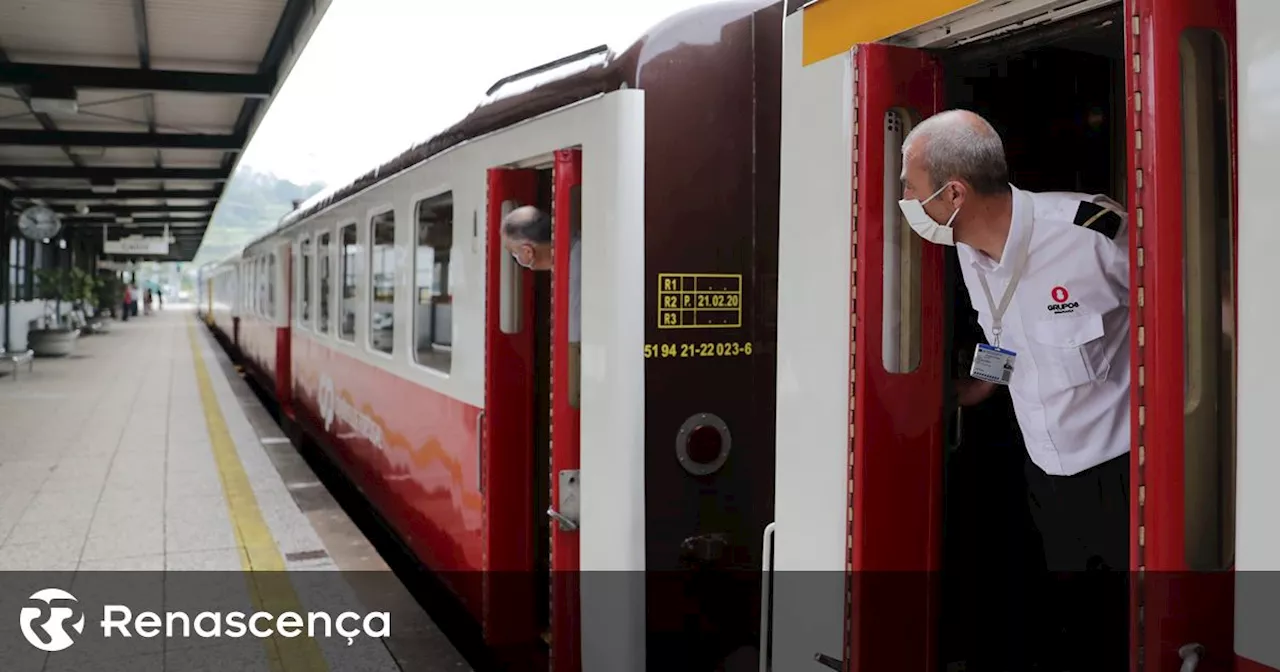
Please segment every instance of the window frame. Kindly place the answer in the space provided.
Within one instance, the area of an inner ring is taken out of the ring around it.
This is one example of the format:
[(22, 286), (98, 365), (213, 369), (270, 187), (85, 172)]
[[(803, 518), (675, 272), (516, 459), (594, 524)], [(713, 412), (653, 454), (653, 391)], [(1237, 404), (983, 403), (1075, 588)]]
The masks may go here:
[[(332, 340), (337, 340), (333, 328), (334, 302), (332, 288), (334, 263), (333, 246), (333, 241), (335, 237), (335, 227), (331, 224), (326, 224), (313, 230), (311, 234), (315, 244), (316, 272), (315, 276), (316, 304), (315, 323), (311, 333)], [(321, 258), (329, 264), (329, 295), (326, 300), (322, 299)], [(327, 310), (328, 318), (323, 328), (321, 328), (321, 310)], [(330, 240), (325, 246), (325, 254), (321, 255), (321, 239), (326, 237)]]
[(337, 310), (331, 315), (336, 321), (333, 337), (337, 343), (356, 348), (360, 333), (362, 293), (361, 291), (360, 272), (351, 272), (354, 284), (353, 290), (354, 314), (353, 328), (350, 340), (343, 335), (341, 314), (345, 295), (348, 258), (343, 241), (343, 231), (351, 227), (355, 232), (355, 254), (351, 255), (352, 259), (360, 260), (360, 224), (358, 220), (351, 218), (339, 222), (335, 227), (334, 244), (336, 265), (339, 292), (335, 296)]
[(295, 326), (311, 332), (314, 318), (315, 300), (314, 292), (308, 277), (308, 271), (313, 271), (314, 259), (314, 250), (312, 237), (309, 232), (304, 232), (297, 240), (297, 276), (294, 281), (296, 293), (295, 302), (297, 309), (295, 316)]
[[(399, 240), (399, 219), (394, 205), (385, 203), (367, 210), (365, 217), (366, 241), (364, 256), (368, 266), (362, 274), (365, 281), (363, 291), (357, 285), (357, 296), (363, 296), (365, 308), (364, 314), (365, 336), (363, 340), (364, 350), (372, 355), (388, 359), (394, 359), (396, 355), (396, 331), (395, 327), (397, 315), (399, 263), (395, 258)], [(386, 352), (374, 347), (372, 323), (374, 312), (374, 229), (375, 221), (387, 213), (391, 213), (391, 222), (393, 235), (391, 247), (394, 269), (392, 283), (392, 352)], [(356, 239), (359, 241), (359, 231)]]
[[(420, 362), (418, 358), (418, 288), (417, 284), (418, 272), (418, 247), (419, 208), (421, 204), (448, 195), (451, 215), (450, 222), (450, 260), (447, 274), (451, 274), (454, 267), (454, 261), (459, 249), (460, 240), (457, 234), (457, 218), (459, 198), (459, 190), (449, 183), (444, 183), (412, 194), (410, 213), (412, 250), (409, 277), (411, 278), (409, 295), (412, 308), (410, 318), (412, 326), (409, 338), (412, 347), (408, 348), (409, 364), (417, 370), (445, 381), (452, 377), (455, 356), (454, 345), (457, 334), (456, 317), (452, 314), (456, 307), (456, 299), (453, 289), (453, 283), (446, 281), (449, 291), (451, 309), (450, 324), (449, 370), (443, 371)], [(477, 229), (472, 236), (481, 235)]]

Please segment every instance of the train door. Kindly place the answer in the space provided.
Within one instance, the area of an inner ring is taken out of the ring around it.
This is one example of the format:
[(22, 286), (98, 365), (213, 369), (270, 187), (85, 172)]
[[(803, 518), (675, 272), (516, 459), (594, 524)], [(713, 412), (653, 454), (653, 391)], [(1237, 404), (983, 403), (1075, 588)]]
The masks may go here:
[(941, 247), (921, 244), (898, 211), (901, 142), (911, 125), (939, 111), (942, 88), (941, 70), (932, 58), (920, 51), (869, 43), (857, 47), (855, 92), (858, 135), (855, 153), (855, 288), (853, 418), (846, 625), (847, 670), (925, 670), (936, 649), (934, 627), (939, 598), (932, 579), (939, 566), (943, 417), (943, 256)]
[[(508, 649), (511, 656), (540, 656), (543, 642), (548, 644), (554, 670), (577, 670), (581, 665), (579, 582), (578, 494), (580, 457), (578, 348), (569, 279), (577, 270), (575, 242), (581, 240), (581, 151), (558, 150), (549, 169), (492, 169), (489, 174), (489, 276), (497, 281), (489, 283), (486, 409), (484, 419), (485, 488), (490, 516), (488, 523), (489, 577), (486, 583), (485, 629), (488, 642)], [(528, 203), (550, 214), (553, 221), (553, 266), (548, 274), (520, 268), (502, 246), (500, 221), (510, 210)]]
[(552, 406), (551, 507), (547, 513), (556, 520), (552, 527), (552, 641), (553, 669), (559, 672), (575, 672), (581, 668), (581, 633), (579, 589), (580, 537), (578, 533), (580, 493), (580, 346), (578, 326), (573, 325), (581, 309), (573, 303), (572, 278), (580, 272), (577, 249), (581, 240), (581, 149), (566, 149), (555, 152), (553, 175), (554, 182), (553, 229), (554, 259), (553, 281)]
[(1144, 617), (1133, 620), (1131, 632), (1141, 670), (1179, 669), (1193, 654), (1200, 661), (1197, 670), (1233, 670), (1233, 597), (1235, 469), (1236, 141), (1235, 0), (1126, 0), (1126, 50), (1129, 134), (1136, 150), (1130, 157), (1129, 204), (1133, 258), (1133, 439), (1132, 564), (1143, 576), (1133, 589), (1134, 608)]
[[(897, 156), (910, 125), (940, 108), (969, 108), (990, 119), (1003, 136), (1013, 184), (1028, 190), (1102, 193), (1126, 204), (1130, 215), (1132, 418), (1130, 540), (1129, 669), (1175, 669), (1196, 655), (1200, 669), (1230, 669), (1232, 632), (1231, 573), (1234, 545), (1235, 201), (1233, 109), (1234, 11), (1232, 0), (1126, 0), (1066, 19), (927, 55), (921, 50), (861, 44), (856, 54), (857, 138), (854, 406), (846, 669), (932, 669), (1026, 664), (1007, 655), (1044, 657), (1050, 633), (1038, 622), (1046, 593), (1020, 590), (1019, 581), (1038, 572), (1035, 533), (1028, 520), (1009, 514), (1026, 501), (1011, 405), (1005, 394), (959, 412), (951, 382), (969, 371), (963, 357), (981, 337), (952, 254), (918, 242), (897, 216)], [(987, 579), (1004, 582), (994, 593)], [(1092, 661), (1108, 667), (1125, 661)]]
[(487, 236), (486, 366), (485, 409), (481, 418), (482, 491), (486, 501), (486, 575), (484, 583), (483, 627), (487, 644), (514, 660), (528, 660), (545, 646), (540, 636), (547, 630), (548, 554), (545, 541), (550, 534), (543, 502), (549, 476), (549, 394), (546, 384), (548, 315), (544, 277), (521, 268), (503, 248), (500, 223), (510, 210), (543, 201), (540, 170), (495, 168), (488, 171)]

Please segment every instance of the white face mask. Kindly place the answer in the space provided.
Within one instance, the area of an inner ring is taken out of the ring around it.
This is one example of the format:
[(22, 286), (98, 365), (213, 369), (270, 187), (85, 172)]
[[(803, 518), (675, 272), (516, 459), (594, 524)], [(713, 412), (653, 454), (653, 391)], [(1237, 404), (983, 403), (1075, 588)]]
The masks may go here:
[(900, 208), (912, 229), (925, 240), (940, 245), (954, 246), (954, 232), (951, 225), (959, 211), (959, 208), (952, 214), (945, 225), (940, 225), (925, 212), (924, 205), (941, 193), (950, 183), (948, 182), (922, 202), (915, 199), (906, 199), (898, 201)]

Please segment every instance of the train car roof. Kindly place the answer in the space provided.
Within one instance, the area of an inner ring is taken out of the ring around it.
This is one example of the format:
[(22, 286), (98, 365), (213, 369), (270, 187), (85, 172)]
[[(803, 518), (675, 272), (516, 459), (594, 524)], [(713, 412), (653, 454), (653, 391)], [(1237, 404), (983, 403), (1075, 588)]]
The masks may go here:
[(198, 267), (200, 270), (209, 269), (217, 269), (234, 262), (238, 262), (247, 246), (229, 254), (220, 259), (212, 261), (206, 262)]
[(320, 192), (283, 217), (277, 227), (245, 245), (246, 250), (333, 206), (465, 142), (591, 97), (623, 88), (643, 88), (640, 73), (644, 65), (684, 42), (704, 42), (708, 32), (718, 35), (723, 26), (771, 6), (780, 4), (781, 0), (721, 0), (688, 9), (670, 16), (652, 27), (623, 52), (615, 52), (605, 45), (570, 55), (500, 79), (491, 86), (475, 109), (458, 122), (346, 184)]

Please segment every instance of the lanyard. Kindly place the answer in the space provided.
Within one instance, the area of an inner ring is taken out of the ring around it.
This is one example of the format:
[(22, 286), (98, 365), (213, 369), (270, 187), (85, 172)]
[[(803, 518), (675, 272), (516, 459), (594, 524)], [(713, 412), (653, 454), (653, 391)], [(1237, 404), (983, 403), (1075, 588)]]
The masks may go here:
[[(995, 347), (1000, 347), (1000, 338), (1002, 331), (1002, 319), (1013, 297), (1025, 269), (1033, 227), (1034, 212), (1022, 212), (1026, 216), (1027, 228), (1017, 249), (1012, 273), (998, 306), (995, 303), (986, 278), (986, 274), (982, 269), (977, 270), (978, 277), (985, 294), (992, 318), (992, 334)], [(1022, 210), (1034, 209), (1027, 207), (1033, 205), (1028, 198), (1022, 201)]]

